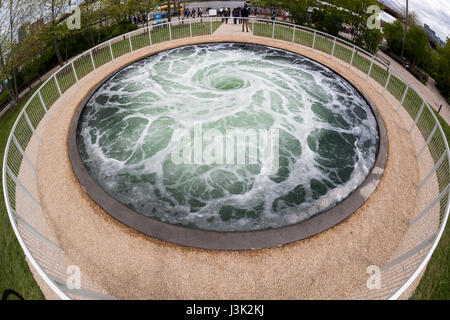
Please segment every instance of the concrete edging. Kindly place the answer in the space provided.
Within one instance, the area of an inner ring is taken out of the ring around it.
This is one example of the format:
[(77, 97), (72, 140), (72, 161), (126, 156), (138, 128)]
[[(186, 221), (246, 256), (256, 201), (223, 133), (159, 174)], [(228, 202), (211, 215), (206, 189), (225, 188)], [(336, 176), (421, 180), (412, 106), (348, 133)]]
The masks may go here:
[[(80, 157), (76, 139), (79, 118), (86, 103), (97, 90), (107, 81), (116, 74), (128, 66), (149, 56), (162, 52), (166, 49), (145, 56), (120, 67), (95, 86), (84, 98), (78, 106), (70, 126), (68, 141), (69, 158), (76, 176), (90, 198), (112, 217), (124, 224), (147, 235), (157, 239), (174, 243), (181, 245), (212, 250), (243, 250), (268, 248), (283, 245), (310, 237), (326, 230), (341, 222), (362, 206), (376, 188), (380, 180), (387, 162), (388, 142), (386, 130), (383, 120), (376, 107), (364, 93), (353, 85), (347, 78), (316, 60), (303, 56), (316, 62), (335, 73), (344, 79), (357, 90), (370, 106), (378, 124), (379, 140), (379, 147), (375, 164), (363, 183), (345, 199), (334, 207), (299, 223), (274, 229), (251, 231), (223, 232), (192, 229), (161, 222), (133, 211), (106, 193), (94, 180), (87, 171)], [(288, 51), (294, 54), (301, 54), (273, 46), (278, 49)], [(235, 41), (242, 43), (246, 41)]]

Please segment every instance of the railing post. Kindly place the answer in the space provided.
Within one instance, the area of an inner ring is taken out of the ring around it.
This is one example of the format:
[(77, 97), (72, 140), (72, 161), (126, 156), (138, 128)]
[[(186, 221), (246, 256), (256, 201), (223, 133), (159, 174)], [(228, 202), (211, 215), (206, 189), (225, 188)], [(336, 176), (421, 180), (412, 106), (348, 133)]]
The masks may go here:
[(390, 69), (389, 72), (387, 80), (383, 90), (383, 94), (384, 94), (386, 90), (390, 80), (392, 73), (392, 72)]
[(172, 40), (171, 24), (171, 22), (168, 23), (169, 29), (169, 39)]
[(254, 35), (254, 29), (255, 19), (256, 18), (252, 19), (252, 33), (254, 37), (255, 33)]
[(112, 61), (114, 61), (115, 58), (114, 57), (112, 48), (111, 44), (111, 40), (108, 41), (108, 42), (110, 50), (110, 54), (111, 54)]
[(20, 181), (15, 175), (8, 165), (6, 165), (6, 173), (16, 184), (24, 193), (40, 210), (41, 208), (41, 206), (39, 202), (28, 190)]
[(25, 110), (23, 114), (24, 114), (25, 118), (26, 121), (28, 125), (33, 133), (33, 135), (35, 135), (40, 145), (42, 144), (42, 141), (40, 137), (36, 132), (35, 129), (32, 124), (28, 116), (26, 111), (28, 110)]
[(211, 16), (210, 21), (210, 31), (212, 37), (213, 34), (212, 19), (212, 18)]
[(336, 37), (334, 37), (333, 45), (332, 50), (331, 56), (332, 55), (334, 57), (335, 48), (336, 42)]
[(356, 50), (356, 48), (357, 47), (353, 46), (353, 50), (351, 60), (349, 66), (350, 69), (352, 67), (353, 59), (354, 61), (354, 57)]
[(315, 48), (316, 36), (317, 33), (315, 29), (314, 32), (314, 34), (313, 38), (312, 49), (314, 49)]
[(370, 67), (367, 74), (366, 79), (367, 81), (370, 76), (371, 71), (372, 71), (374, 61), (374, 57), (372, 54), (372, 57)]
[(445, 150), (444, 152), (434, 167), (429, 173), (422, 181), (418, 187), (420, 189), (421, 189), (437, 170), (441, 165), (447, 156), (447, 152)]
[(398, 107), (396, 111), (398, 112), (403, 104), (406, 97), (407, 93), (409, 89), (409, 84), (407, 84), (407, 85), (404, 92), (403, 96)]
[(296, 26), (294, 25), (293, 31), (292, 42), (295, 43), (295, 38)]
[(89, 51), (91, 60), (93, 67), (93, 68), (95, 72), (96, 68), (92, 53), (92, 50)]
[(414, 122), (409, 131), (410, 135), (411, 134), (417, 124), (422, 113), (424, 109), (425, 104), (424, 100), (421, 106), (420, 110)]
[(275, 27), (275, 21), (273, 21), (272, 37), (272, 39), (274, 39)]
[(50, 115), (49, 113), (48, 115), (48, 110), (46, 105), (42, 97), (41, 92), (39, 89), (38, 94), (39, 98), (42, 105), (45, 111), (49, 118), (51, 118)]
[(416, 157), (418, 160), (421, 157), (424, 152), (431, 141), (434, 135), (438, 128), (438, 126), (436, 123), (433, 129), (429, 135), (424, 145), (419, 152)]
[(63, 96), (58, 80), (56, 75), (55, 73), (54, 78), (56, 83), (57, 89), (60, 95), (61, 98)]
[(25, 152), (19, 143), (13, 133), (12, 138), (12, 140), (19, 152), (22, 156), (23, 158), (29, 165), (35, 174), (36, 172), (37, 174), (37, 170), (35, 166)]
[(192, 19), (189, 20), (190, 24), (190, 37), (192, 37)]
[(75, 76), (76, 82), (77, 86), (79, 81), (74, 65), (73, 60), (72, 59), (71, 66)]
[(441, 201), (447, 194), (448, 196), (448, 191), (449, 185), (447, 185), (443, 190), (427, 207), (418, 215), (411, 220), (409, 224), (409, 227), (411, 227), (427, 215), (427, 213), (435, 207), (437, 203)]
[(150, 27), (148, 27), (148, 32), (149, 38), (150, 46), (152, 46), (152, 41)]
[(130, 48), (130, 52), (134, 51), (133, 50), (133, 48), (131, 38), (131, 34), (128, 35), (128, 36)]

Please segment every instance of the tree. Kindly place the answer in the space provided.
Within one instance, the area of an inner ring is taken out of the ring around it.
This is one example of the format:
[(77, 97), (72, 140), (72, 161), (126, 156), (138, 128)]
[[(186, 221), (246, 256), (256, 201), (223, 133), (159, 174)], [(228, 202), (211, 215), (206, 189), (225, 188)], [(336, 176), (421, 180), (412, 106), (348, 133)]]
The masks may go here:
[(437, 74), (435, 78), (438, 87), (444, 97), (450, 102), (450, 42), (448, 39), (445, 47), (441, 50), (441, 54), (439, 60), (437, 71)]
[(18, 70), (23, 63), (31, 58), (37, 52), (39, 47), (36, 43), (34, 33), (30, 33), (25, 22), (25, 18), (31, 15), (34, 9), (34, 2), (31, 0), (7, 0), (0, 3), (0, 19), (2, 22), (0, 29), (0, 80), (8, 80), (8, 86), (2, 81), (2, 88), (7, 91), (14, 106), (18, 104), (18, 89), (17, 78)]
[(383, 38), (383, 35), (380, 30), (376, 29), (368, 29), (368, 28), (363, 31), (363, 36), (362, 41), (363, 39), (364, 46), (367, 50), (373, 54), (377, 52), (380, 44)]
[(400, 55), (402, 47), (403, 31), (403, 27), (401, 22), (397, 20), (396, 21), (390, 24), (386, 24), (383, 30), (384, 32), (384, 36), (387, 42), (389, 49), (393, 52), (398, 55)]
[(332, 4), (339, 9), (341, 16), (347, 23), (351, 24), (352, 28), (357, 31), (353, 35), (353, 40), (359, 43), (363, 43), (364, 34), (363, 33), (367, 28), (367, 23), (371, 15), (367, 10), (370, 6), (374, 5), (378, 5), (375, 0), (329, 0), (325, 2)]
[(313, 12), (312, 17), (313, 22), (317, 29), (322, 31), (331, 35), (337, 36), (341, 30), (342, 26), (343, 20), (338, 9), (334, 7), (326, 6), (320, 9)]
[(430, 47), (429, 49), (428, 37), (424, 30), (418, 27), (413, 27), (408, 30), (407, 37), (407, 42), (405, 50), (407, 58), (411, 61), (414, 67), (417, 62), (421, 67), (425, 62), (429, 55)]
[(409, 27), (419, 26), (423, 25), (422, 24), (419, 17), (416, 12), (412, 11), (408, 11), (408, 15), (407, 22)]
[(290, 13), (293, 22), (297, 24), (301, 25), (305, 24), (308, 20), (308, 8), (313, 5), (314, 1), (308, 0), (304, 0), (306, 1), (290, 1), (286, 8)]

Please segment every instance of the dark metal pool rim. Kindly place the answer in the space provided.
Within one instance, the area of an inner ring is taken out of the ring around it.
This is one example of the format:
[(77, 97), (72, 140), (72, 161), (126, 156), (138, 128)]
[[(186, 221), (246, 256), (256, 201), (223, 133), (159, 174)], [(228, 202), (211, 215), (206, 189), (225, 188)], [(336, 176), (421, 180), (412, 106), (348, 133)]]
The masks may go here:
[[(130, 65), (148, 57), (170, 49), (166, 49), (151, 54), (127, 64), (104, 79), (92, 89), (79, 105), (72, 120), (69, 133), (68, 142), (69, 156), (74, 173), (90, 198), (111, 216), (120, 222), (136, 230), (156, 239), (173, 243), (180, 245), (211, 250), (244, 250), (268, 248), (287, 244), (313, 236), (330, 228), (343, 221), (362, 206), (376, 188), (380, 180), (387, 162), (388, 142), (385, 125), (382, 118), (377, 109), (367, 96), (342, 75), (337, 73), (329, 67), (322, 64), (326, 68), (331, 70), (351, 84), (366, 101), (370, 106), (378, 124), (379, 145), (375, 164), (363, 183), (345, 199), (332, 208), (296, 224), (275, 228), (261, 230), (225, 232), (196, 229), (165, 223), (136, 212), (124, 205), (104, 191), (90, 175), (82, 162), (79, 152), (76, 138), (79, 119), (86, 104), (95, 92), (108, 80), (122, 70)], [(273, 47), (282, 50), (301, 55), (295, 52), (279, 48)], [(306, 57), (318, 63), (316, 60)]]

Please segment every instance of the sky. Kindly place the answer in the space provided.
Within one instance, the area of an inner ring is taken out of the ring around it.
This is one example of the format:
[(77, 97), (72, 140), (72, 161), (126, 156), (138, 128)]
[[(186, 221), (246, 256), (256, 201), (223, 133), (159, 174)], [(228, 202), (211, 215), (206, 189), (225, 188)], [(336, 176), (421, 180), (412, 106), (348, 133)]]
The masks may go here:
[[(419, 17), (422, 24), (428, 24), (430, 28), (434, 30), (439, 38), (445, 42), (447, 37), (450, 37), (450, 0), (409, 0), (409, 11), (415, 11)], [(392, 3), (393, 8), (400, 10), (406, 6), (406, 0), (385, 0), (383, 2)]]

